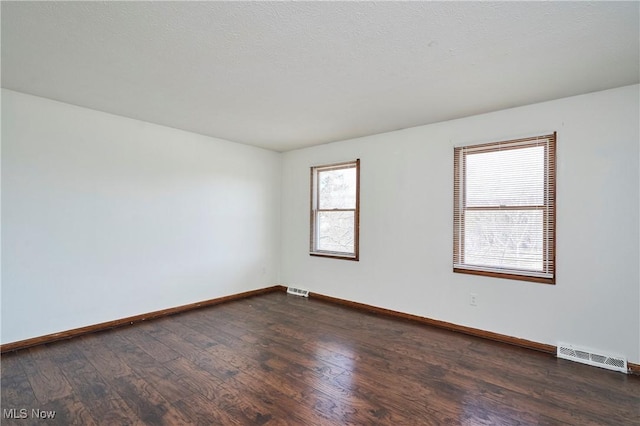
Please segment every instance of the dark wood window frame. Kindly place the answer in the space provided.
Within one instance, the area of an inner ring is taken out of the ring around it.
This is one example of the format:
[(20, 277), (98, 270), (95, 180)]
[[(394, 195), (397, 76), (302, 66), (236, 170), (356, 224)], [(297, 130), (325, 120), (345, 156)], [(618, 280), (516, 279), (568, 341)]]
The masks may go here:
[[(454, 230), (453, 253), (453, 272), (528, 281), (555, 285), (556, 278), (556, 132), (548, 135), (454, 148)], [(480, 210), (484, 211), (495, 210), (511, 210), (541, 210), (543, 214), (542, 232), (543, 244), (542, 252), (543, 258), (543, 266), (542, 271), (529, 271), (525, 269), (492, 267), (487, 267), (465, 264), (465, 234), (465, 215), (466, 211)], [(525, 148), (535, 146), (544, 146), (544, 200), (542, 205), (495, 206), (471, 207), (466, 207), (466, 160), (468, 155), (504, 150)]]
[[(360, 201), (360, 159), (352, 161), (311, 167), (310, 174), (310, 192), (311, 196), (310, 209), (310, 255), (315, 256), (356, 261), (359, 261), (359, 223)], [(320, 209), (319, 192), (317, 184), (318, 174), (324, 171), (338, 170), (350, 168), (355, 168), (356, 174), (356, 180), (355, 209)], [(324, 211), (333, 212), (343, 211), (354, 213), (354, 252), (327, 251), (318, 249), (318, 214)]]

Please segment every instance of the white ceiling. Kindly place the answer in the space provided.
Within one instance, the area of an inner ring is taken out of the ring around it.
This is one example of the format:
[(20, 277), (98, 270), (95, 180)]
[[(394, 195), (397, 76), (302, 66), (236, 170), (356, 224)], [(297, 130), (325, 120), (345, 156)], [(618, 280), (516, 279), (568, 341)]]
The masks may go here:
[(3, 2), (1, 11), (2, 87), (103, 111), (225, 139), (282, 151), (403, 128), (636, 83), (640, 81), (640, 2), (143, 2)]

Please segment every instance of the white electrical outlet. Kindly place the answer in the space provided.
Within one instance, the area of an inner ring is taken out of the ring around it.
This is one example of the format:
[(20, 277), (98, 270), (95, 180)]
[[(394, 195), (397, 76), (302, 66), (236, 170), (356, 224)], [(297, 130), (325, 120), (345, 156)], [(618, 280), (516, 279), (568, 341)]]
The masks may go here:
[(477, 294), (471, 293), (470, 292), (469, 303), (472, 306), (477, 306), (478, 297)]

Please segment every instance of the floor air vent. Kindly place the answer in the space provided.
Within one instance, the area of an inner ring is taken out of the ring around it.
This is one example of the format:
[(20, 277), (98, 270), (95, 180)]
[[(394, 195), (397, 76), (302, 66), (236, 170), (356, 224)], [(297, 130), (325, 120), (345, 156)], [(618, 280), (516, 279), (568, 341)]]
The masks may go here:
[(304, 297), (308, 297), (310, 291), (301, 289), (290, 287), (287, 288), (287, 293), (290, 294), (291, 294)]
[(572, 345), (564, 344), (559, 344), (557, 348), (557, 357), (582, 363), (625, 373), (628, 373), (627, 362), (625, 358), (596, 352), (583, 348), (578, 348)]

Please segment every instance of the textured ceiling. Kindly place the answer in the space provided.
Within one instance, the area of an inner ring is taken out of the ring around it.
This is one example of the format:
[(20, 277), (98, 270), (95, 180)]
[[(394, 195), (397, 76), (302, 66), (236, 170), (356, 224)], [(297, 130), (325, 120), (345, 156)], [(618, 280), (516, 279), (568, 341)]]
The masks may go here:
[(2, 87), (141, 120), (280, 151), (398, 129), (631, 84), (639, 83), (640, 22), (639, 2), (258, 2), (1, 2)]

